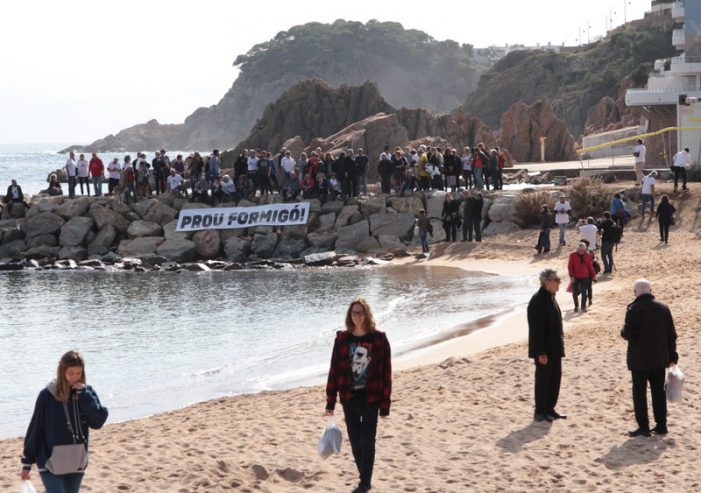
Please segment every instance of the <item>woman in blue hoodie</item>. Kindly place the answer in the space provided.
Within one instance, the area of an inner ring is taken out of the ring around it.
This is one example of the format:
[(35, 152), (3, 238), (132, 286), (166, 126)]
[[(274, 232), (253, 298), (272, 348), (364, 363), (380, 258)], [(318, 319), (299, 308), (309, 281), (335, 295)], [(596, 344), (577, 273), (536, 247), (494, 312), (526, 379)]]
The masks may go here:
[(69, 351), (62, 356), (58, 366), (56, 379), (51, 382), (39, 393), (32, 418), (25, 437), (21, 476), (23, 480), (29, 480), (31, 465), (36, 463), (47, 493), (78, 493), (88, 459), (88, 437), (90, 428), (98, 429), (102, 427), (108, 417), (108, 410), (102, 406), (95, 391), (85, 383), (84, 359), (77, 351)]

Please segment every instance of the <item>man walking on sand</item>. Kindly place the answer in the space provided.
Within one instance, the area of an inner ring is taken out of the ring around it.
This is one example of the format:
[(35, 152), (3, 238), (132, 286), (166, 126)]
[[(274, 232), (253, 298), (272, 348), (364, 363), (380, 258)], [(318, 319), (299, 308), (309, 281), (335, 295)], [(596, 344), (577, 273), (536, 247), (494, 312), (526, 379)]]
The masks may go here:
[[(659, 435), (667, 434), (667, 410), (664, 386), (665, 376), (665, 369), (678, 362), (678, 355), (676, 351), (676, 333), (670, 309), (666, 304), (656, 301), (651, 292), (651, 282), (645, 279), (638, 279), (634, 286), (635, 301), (628, 305), (621, 336), (628, 341), (627, 358), (627, 365), (632, 375), (632, 390), (635, 416), (638, 426), (636, 430), (629, 432), (629, 437), (649, 436), (652, 431)], [(649, 425), (647, 405), (647, 383), (650, 383), (653, 411), (656, 425), (651, 431)]]
[(555, 297), (562, 281), (554, 269), (546, 269), (540, 272), (539, 278), (541, 287), (533, 296), (528, 304), (527, 315), (529, 330), (529, 342), (528, 357), (534, 359), (535, 365), (535, 409), (534, 420), (539, 422), (546, 421), (551, 422), (558, 419), (567, 419), (566, 415), (558, 413), (555, 409), (559, 394), (562, 373), (561, 360), (565, 355), (564, 350), (564, 340), (561, 311)]

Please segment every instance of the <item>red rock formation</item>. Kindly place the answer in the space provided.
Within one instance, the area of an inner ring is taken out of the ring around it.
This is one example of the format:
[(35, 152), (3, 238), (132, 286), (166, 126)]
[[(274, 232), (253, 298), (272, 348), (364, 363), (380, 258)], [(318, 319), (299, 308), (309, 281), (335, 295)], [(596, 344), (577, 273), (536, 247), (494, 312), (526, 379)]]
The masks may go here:
[(530, 106), (522, 102), (514, 103), (501, 117), (501, 128), (498, 133), (497, 142), (500, 147), (508, 149), (514, 159), (520, 162), (540, 162), (540, 137), (545, 137), (545, 161), (563, 161), (576, 159), (575, 142), (565, 122), (557, 118), (551, 105), (545, 101), (540, 101)]

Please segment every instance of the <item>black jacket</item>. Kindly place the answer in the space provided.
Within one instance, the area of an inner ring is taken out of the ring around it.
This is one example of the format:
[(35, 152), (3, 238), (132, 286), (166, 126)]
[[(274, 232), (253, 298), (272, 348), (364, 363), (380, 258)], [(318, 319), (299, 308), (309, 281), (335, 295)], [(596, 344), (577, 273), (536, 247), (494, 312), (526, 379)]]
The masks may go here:
[(674, 206), (668, 202), (666, 203), (660, 203), (657, 208), (656, 215), (660, 224), (674, 224), (673, 215), (676, 210)]
[(564, 338), (561, 312), (558, 304), (554, 297), (542, 286), (538, 292), (534, 294), (529, 303), (527, 310), (527, 317), (529, 328), (529, 342), (528, 357), (535, 358), (544, 354), (551, 358), (565, 357), (564, 346)]
[[(6, 198), (6, 202), (10, 202), (13, 201), (12, 195), (12, 191), (13, 185), (9, 185), (7, 191)], [(24, 199), (23, 193), (21, 188), (18, 184), (17, 186), (18, 194), (18, 199), (15, 199), (23, 203)]]
[(603, 220), (599, 225), (599, 228), (601, 232), (601, 239), (602, 243), (606, 242), (611, 243), (615, 243), (618, 238), (618, 236), (615, 231), (618, 227), (611, 218)]
[(641, 294), (627, 308), (624, 325), (620, 335), (628, 341), (627, 364), (629, 370), (634, 371), (654, 370), (668, 367), (672, 363), (677, 363), (678, 357), (676, 350), (676, 333), (670, 309), (665, 304), (655, 300), (653, 294)]

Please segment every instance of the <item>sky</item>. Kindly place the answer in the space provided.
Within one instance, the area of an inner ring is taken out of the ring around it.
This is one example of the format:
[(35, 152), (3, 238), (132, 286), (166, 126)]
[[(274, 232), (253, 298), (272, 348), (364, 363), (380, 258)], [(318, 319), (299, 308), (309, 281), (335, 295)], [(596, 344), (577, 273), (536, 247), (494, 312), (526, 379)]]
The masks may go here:
[(59, 3), (54, 0), (12, 0), (0, 3), (0, 117), (0, 144), (37, 143), (86, 144), (122, 129), (154, 118), (163, 123), (180, 123), (198, 107), (215, 105), (232, 85), (238, 73), (232, 61), (258, 43), (264, 42), (290, 27), (312, 21), (328, 23), (338, 19), (366, 22), (371, 19), (400, 22), (405, 28), (421, 29), (438, 40), (450, 39), (478, 47), (511, 44), (557, 44), (576, 45), (603, 35), (609, 26), (616, 27), (624, 22), (624, 6), (627, 20), (641, 18), (650, 7), (650, 0), (475, 0), (416, 2), (412, 0), (334, 2), (315, 0), (244, 2), (229, 0), (121, 0), (117, 2), (74, 0)]

